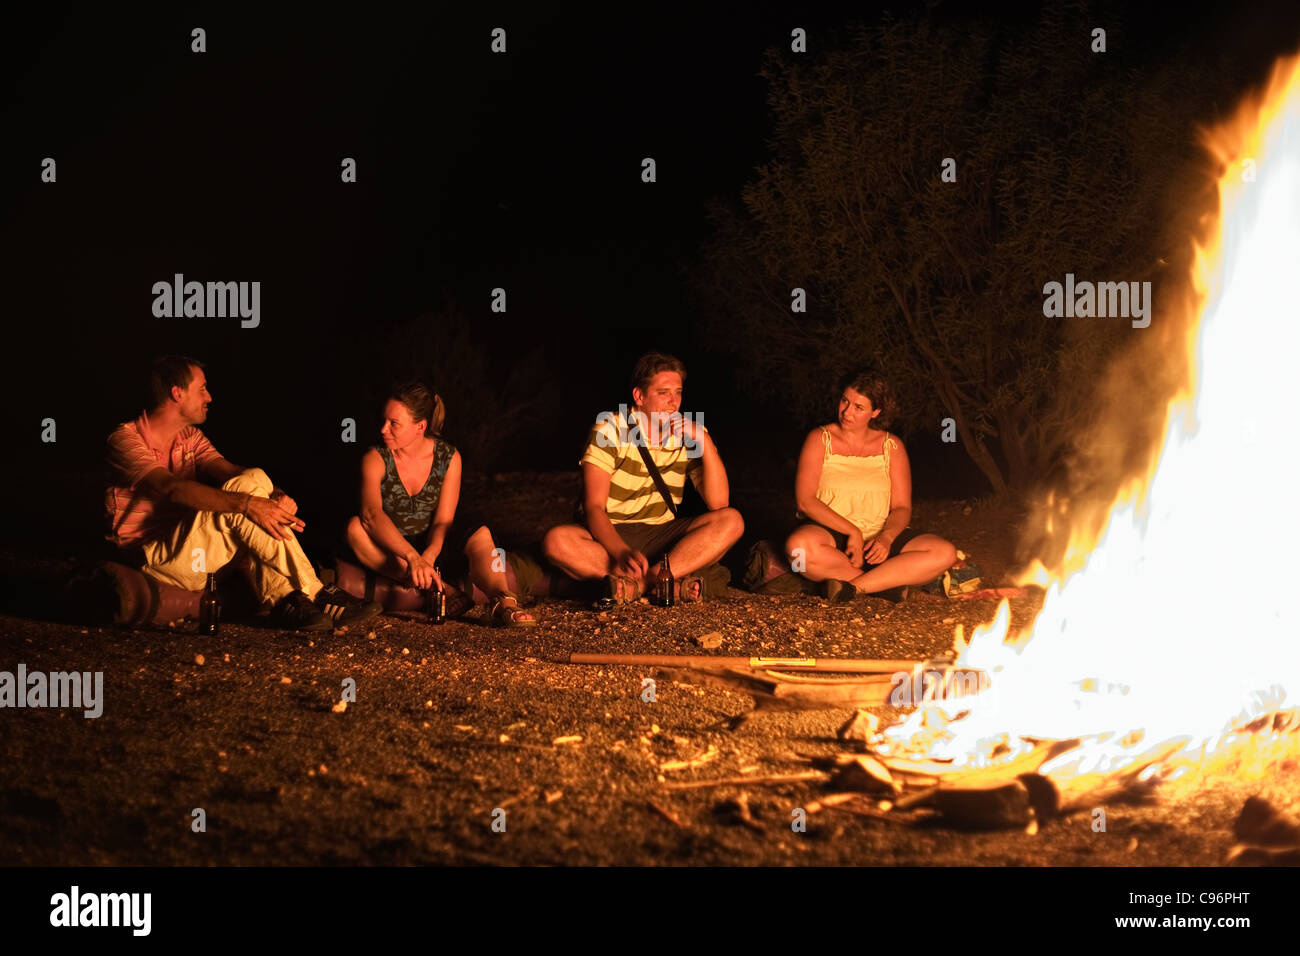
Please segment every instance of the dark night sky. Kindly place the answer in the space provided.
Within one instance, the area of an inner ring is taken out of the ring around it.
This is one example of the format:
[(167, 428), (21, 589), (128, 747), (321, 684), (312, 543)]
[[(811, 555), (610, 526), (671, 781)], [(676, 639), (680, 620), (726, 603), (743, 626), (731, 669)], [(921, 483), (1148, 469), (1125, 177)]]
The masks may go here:
[[(333, 503), (352, 499), (357, 447), (340, 443), (338, 421), (351, 414), (367, 438), (391, 375), (382, 360), (361, 363), (393, 330), (454, 300), (505, 381), (517, 356), (541, 347), (561, 392), (521, 467), (569, 468), (595, 413), (624, 399), (629, 362), (649, 346), (675, 351), (689, 363), (687, 405), (704, 411), (726, 455), (729, 436), (754, 434), (749, 398), (762, 383), (738, 382), (700, 335), (683, 272), (708, 232), (703, 205), (714, 195), (732, 202), (764, 154), (768, 123), (764, 83), (757, 75), (766, 47), (787, 47), (792, 26), (808, 29), (812, 56), (821, 37), (850, 19), (836, 12), (772, 4), (710, 11), (633, 7), (621, 12), (555, 14), (485, 9), (323, 17), (140, 14), (13, 20), (4, 36), (4, 239), (6, 326), (3, 415), (24, 467), (7, 475), (10, 502), (36, 482), (62, 494), (96, 466), (111, 426), (138, 413), (141, 373), (152, 354), (178, 350), (206, 360), (215, 400), (205, 431), (234, 462), (263, 465), (288, 488), (334, 486)], [(1210, 12), (1125, 12), (1126, 4), (1093, 5), (1117, 58), (1139, 69), (1168, 57), (1224, 57), (1223, 87), (1204, 103), (1209, 121), (1300, 38), (1295, 4), (1223, 5)], [(201, 280), (261, 280), (262, 327), (246, 331), (233, 319), (156, 319), (150, 286), (176, 272)], [(1033, 6), (931, 4), (936, 19), (1033, 17)], [(58, 184), (39, 183), (39, 161), (48, 154), (58, 161)], [(341, 157), (358, 159), (358, 184), (339, 183)], [(206, 27), (209, 53), (189, 53), (189, 30)], [(56, 445), (41, 444), (39, 422), (49, 416), (59, 423)], [(489, 53), (489, 31), (507, 28), (509, 53)], [(659, 183), (640, 183), (640, 159), (657, 158)], [(490, 313), (489, 290), (508, 290), (508, 314)], [(855, 4), (850, 17), (876, 23), (881, 8)]]

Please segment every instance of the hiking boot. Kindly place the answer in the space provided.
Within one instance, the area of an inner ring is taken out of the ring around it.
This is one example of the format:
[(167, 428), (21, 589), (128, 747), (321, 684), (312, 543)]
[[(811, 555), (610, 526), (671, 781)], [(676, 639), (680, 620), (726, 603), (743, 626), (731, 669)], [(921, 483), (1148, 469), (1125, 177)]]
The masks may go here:
[(334, 627), (343, 627), (369, 620), (380, 614), (384, 608), (379, 602), (361, 600), (333, 584), (322, 587), (315, 600), (315, 606), (332, 621)]
[(333, 626), (331, 621), (302, 591), (294, 590), (278, 601), (270, 612), (269, 621), (274, 627), (292, 630), (313, 631), (330, 630)]

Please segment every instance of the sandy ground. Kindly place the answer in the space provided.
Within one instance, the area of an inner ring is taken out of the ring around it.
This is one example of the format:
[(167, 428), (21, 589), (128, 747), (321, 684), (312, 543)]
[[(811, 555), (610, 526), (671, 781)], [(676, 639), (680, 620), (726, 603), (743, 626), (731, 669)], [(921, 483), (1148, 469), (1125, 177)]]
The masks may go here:
[[(1037, 832), (960, 830), (936, 821), (915, 826), (827, 809), (808, 817), (806, 833), (791, 830), (792, 811), (830, 791), (822, 782), (670, 789), (674, 782), (804, 771), (810, 757), (845, 751), (834, 732), (851, 712), (760, 712), (731, 731), (722, 722), (753, 706), (744, 693), (680, 682), (652, 669), (559, 664), (572, 652), (699, 653), (694, 638), (716, 630), (725, 640), (715, 654), (924, 658), (948, 649), (954, 624), (972, 627), (991, 618), (995, 603), (921, 595), (899, 606), (878, 600), (834, 608), (811, 596), (765, 597), (734, 590), (723, 600), (668, 610), (638, 605), (599, 612), (579, 602), (543, 602), (541, 627), (531, 631), (490, 630), (479, 615), (437, 628), (416, 617), (384, 616), (359, 629), (316, 638), (227, 622), (218, 638), (199, 637), (191, 624), (168, 630), (126, 631), (0, 615), (4, 669), (103, 671), (105, 703), (101, 718), (52, 709), (0, 711), (0, 863), (9, 865), (536, 864), (1218, 865), (1232, 843), (1232, 824), (1247, 795), (1258, 794), (1293, 814), (1297, 811), (1296, 760), (1270, 752), (1266, 766), (1241, 761), (1163, 784), (1148, 803), (1107, 805), (1105, 832), (1095, 832), (1091, 813), (1044, 821)], [(1017, 516), (1005, 509), (952, 501), (921, 503), (913, 523), (946, 535), (981, 563), (991, 584), (1008, 572)], [(572, 476), (538, 476), (517, 501), (517, 535), (562, 508)], [(702, 756), (717, 753), (697, 768), (663, 772), (663, 763)], [(334, 711), (346, 678), (356, 682), (356, 702)], [(1033, 620), (1034, 600), (1014, 606), (1016, 624)], [(757, 491), (737, 505), (759, 515), (763, 495)], [(641, 699), (646, 677), (657, 681), (654, 703)], [(735, 802), (744, 794), (752, 819), (742, 821)], [(206, 830), (194, 832), (195, 809), (202, 809)], [(23, 563), (9, 553), (7, 574)]]

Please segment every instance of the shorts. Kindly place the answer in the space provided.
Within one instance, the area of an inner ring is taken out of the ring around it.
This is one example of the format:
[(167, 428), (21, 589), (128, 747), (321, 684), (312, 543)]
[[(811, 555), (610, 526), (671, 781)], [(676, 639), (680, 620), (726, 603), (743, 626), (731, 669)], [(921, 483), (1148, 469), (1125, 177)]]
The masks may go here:
[[(892, 558), (900, 554), (904, 546), (920, 535), (927, 533), (913, 528), (905, 528), (891, 544), (890, 551), (888, 557)], [(821, 528), (831, 534), (837, 550), (844, 551), (848, 543), (848, 535), (811, 520), (800, 521), (800, 525), (811, 524)], [(868, 563), (864, 563), (864, 570), (878, 566)]]
[(640, 522), (613, 523), (614, 529), (628, 546), (641, 553), (652, 563), (672, 549), (673, 545), (691, 529), (692, 518), (680, 517), (667, 522), (656, 524)]

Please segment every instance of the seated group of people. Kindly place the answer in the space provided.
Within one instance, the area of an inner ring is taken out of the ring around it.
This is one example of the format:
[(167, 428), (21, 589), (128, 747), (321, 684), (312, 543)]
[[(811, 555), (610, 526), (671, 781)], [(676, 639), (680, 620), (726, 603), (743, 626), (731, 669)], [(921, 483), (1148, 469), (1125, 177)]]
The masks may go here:
[[(304, 529), (297, 503), (259, 468), (241, 468), (222, 457), (200, 430), (211, 401), (203, 364), (185, 356), (164, 356), (152, 368), (148, 407), (136, 421), (121, 424), (109, 437), (108, 537), (126, 560), (159, 581), (193, 591), (203, 588), (207, 575), (242, 557), (251, 581), (277, 628), (315, 630), (358, 623), (381, 613), (382, 605), (334, 584), (323, 585), (294, 534)], [(572, 581), (604, 581), (604, 595), (616, 604), (636, 601), (652, 590), (660, 560), (667, 555), (681, 602), (699, 601), (709, 595), (710, 569), (741, 539), (745, 522), (731, 505), (727, 474), (712, 438), (701, 422), (680, 412), (686, 369), (677, 358), (653, 351), (636, 362), (631, 381), (632, 406), (599, 415), (580, 463), (584, 480), (580, 523), (561, 524), (547, 531), (540, 550), (547, 561)], [(956, 551), (947, 540), (909, 528), (912, 483), (903, 443), (885, 430), (894, 400), (881, 377), (862, 372), (844, 382), (836, 420), (812, 431), (803, 444), (795, 482), (796, 526), (784, 543), (793, 570), (823, 585), (834, 602), (931, 581), (952, 565)], [(349, 557), (375, 574), (428, 594), (455, 594), (445, 613), (455, 618), (473, 603), (449, 583), (463, 576), (488, 597), (490, 621), (496, 626), (533, 627), (538, 618), (518, 604), (490, 529), (460, 502), (462, 457), (441, 435), (445, 414), (442, 400), (422, 384), (395, 388), (384, 407), (381, 443), (362, 458), (359, 511), (345, 526)], [(680, 513), (689, 477), (706, 510), (693, 516)]]

